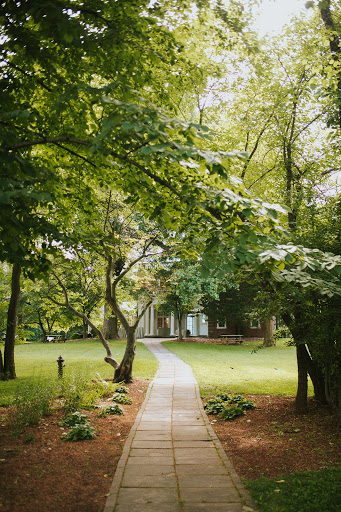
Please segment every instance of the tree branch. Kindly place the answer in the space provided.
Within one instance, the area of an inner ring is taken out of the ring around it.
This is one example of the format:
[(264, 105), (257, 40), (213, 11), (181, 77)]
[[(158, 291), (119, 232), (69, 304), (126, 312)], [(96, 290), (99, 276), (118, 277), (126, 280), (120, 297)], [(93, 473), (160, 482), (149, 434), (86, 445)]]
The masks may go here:
[(113, 358), (109, 343), (105, 339), (103, 335), (101, 330), (96, 327), (85, 314), (80, 312), (73, 307), (69, 302), (67, 290), (65, 286), (57, 275), (53, 272), (52, 272), (58, 283), (62, 289), (64, 296), (65, 300), (64, 304), (58, 301), (48, 294), (47, 297), (50, 300), (55, 304), (68, 309), (76, 316), (80, 318), (87, 323), (90, 327), (97, 335), (102, 343), (106, 351), (107, 356), (103, 359), (116, 369), (120, 366), (118, 362)]
[(84, 140), (70, 137), (62, 136), (56, 137), (44, 137), (36, 139), (30, 141), (26, 141), (16, 144), (9, 146), (5, 146), (5, 150), (9, 151), (10, 150), (23, 149), (21, 148), (30, 147), (36, 145), (53, 143), (54, 144), (61, 142), (63, 142), (87, 146), (89, 145), (89, 142)]
[(151, 305), (153, 301), (151, 298), (145, 305), (142, 309), (140, 313), (137, 316), (136, 322), (134, 323), (134, 327), (137, 327), (139, 323), (139, 322), (143, 316), (150, 305)]
[(88, 163), (95, 168), (98, 167), (94, 163), (85, 157), (77, 153), (69, 148), (65, 147), (58, 143), (55, 143), (56, 146), (68, 152), (74, 156), (75, 156), (83, 160)]
[(37, 79), (31, 74), (26, 71), (22, 68), (6, 60), (1, 62), (5, 62), (7, 65), (23, 74), (27, 77), (36, 80), (34, 81), (43, 87), (43, 88), (49, 92), (53, 92), (52, 88), (49, 87), (45, 85), (43, 81), (41, 79)]

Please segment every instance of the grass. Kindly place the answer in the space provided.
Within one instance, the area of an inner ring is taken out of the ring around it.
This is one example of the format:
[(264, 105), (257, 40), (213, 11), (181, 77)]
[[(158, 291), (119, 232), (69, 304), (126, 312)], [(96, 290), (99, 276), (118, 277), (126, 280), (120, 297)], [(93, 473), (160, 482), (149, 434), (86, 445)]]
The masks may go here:
[(272, 479), (261, 478), (251, 482), (245, 483), (253, 498), (260, 512), (339, 512), (341, 508), (341, 466), (337, 466), (339, 467), (326, 469), (320, 471), (300, 472), (286, 475), (282, 478)]
[[(275, 347), (260, 348), (255, 354), (251, 352), (260, 345), (261, 341), (249, 341), (240, 345), (224, 345), (191, 343), (167, 341), (162, 344), (191, 366), (200, 388), (201, 395), (205, 397), (215, 395), (221, 392), (248, 394), (270, 394), (295, 396), (297, 387), (297, 368), (295, 347), (287, 347), (282, 339)], [(313, 393), (312, 385), (309, 381), (309, 394)]]
[[(63, 370), (65, 377), (75, 373), (87, 373), (90, 378), (98, 373), (104, 379), (113, 377), (114, 369), (104, 361), (105, 351), (100, 342), (95, 339), (93, 340), (72, 341), (65, 343), (56, 344), (28, 343), (15, 347), (15, 359), (17, 379), (0, 383), (0, 406), (5, 406), (13, 402), (18, 387), (28, 386), (32, 381), (55, 380), (57, 376), (57, 359), (61, 354), (64, 359), (65, 368)], [(133, 377), (148, 380), (153, 378), (158, 367), (157, 361), (153, 355), (142, 343), (138, 343), (134, 362)], [(110, 342), (113, 356), (119, 361), (123, 358), (126, 343), (122, 340)]]

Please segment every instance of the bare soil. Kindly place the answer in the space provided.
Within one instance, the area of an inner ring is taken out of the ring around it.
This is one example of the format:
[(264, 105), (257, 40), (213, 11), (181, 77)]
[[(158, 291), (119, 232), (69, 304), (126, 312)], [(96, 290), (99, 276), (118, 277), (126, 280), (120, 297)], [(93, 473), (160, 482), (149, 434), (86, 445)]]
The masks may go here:
[[(62, 410), (55, 410), (51, 416), (43, 418), (37, 426), (30, 427), (19, 437), (10, 436), (6, 423), (7, 409), (0, 409), (0, 508), (2, 512), (61, 512), (100, 512), (103, 508), (123, 446), (143, 400), (148, 382), (136, 380), (129, 388), (133, 404), (124, 406), (125, 415), (100, 418), (96, 411), (83, 411), (89, 416), (97, 434), (96, 439), (90, 441), (68, 442), (61, 440), (62, 428), (59, 423), (62, 418)], [(247, 480), (255, 479), (260, 476), (278, 477), (293, 471), (312, 470), (333, 466), (340, 463), (340, 438), (335, 419), (325, 407), (310, 399), (309, 404), (309, 413), (303, 416), (294, 415), (294, 397), (244, 395), (255, 402), (257, 408), (232, 421), (220, 421), (214, 416), (209, 417), (216, 432), (227, 454), (231, 459), (239, 475)]]

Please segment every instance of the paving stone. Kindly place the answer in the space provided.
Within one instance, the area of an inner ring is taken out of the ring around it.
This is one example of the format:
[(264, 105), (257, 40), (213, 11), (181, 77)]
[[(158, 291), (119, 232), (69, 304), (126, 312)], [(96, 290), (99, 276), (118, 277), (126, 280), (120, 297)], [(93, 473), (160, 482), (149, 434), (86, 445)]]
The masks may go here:
[(200, 456), (194, 457), (189, 455), (187, 456), (178, 455), (175, 460), (176, 464), (179, 465), (203, 465), (207, 464), (210, 465), (219, 464), (221, 460), (217, 457), (219, 456), (201, 457)]
[(225, 467), (221, 462), (220, 464), (208, 465), (207, 464), (201, 465), (188, 464), (188, 465), (184, 464), (176, 465), (176, 474), (178, 475), (179, 479), (183, 476), (200, 475), (229, 475)]
[(138, 476), (142, 475), (146, 475), (150, 476), (154, 475), (163, 476), (175, 476), (175, 469), (173, 464), (166, 465), (164, 464), (144, 464), (140, 465), (132, 464), (128, 459), (125, 469), (124, 473), (124, 477), (127, 477), (132, 479)]
[(207, 439), (209, 440), (174, 440), (174, 444), (173, 442), (175, 448), (204, 448), (211, 447), (212, 443), (211, 439)]
[(165, 456), (174, 458), (173, 457), (173, 451), (170, 447), (169, 449), (165, 448), (132, 448), (129, 453), (130, 457), (135, 457), (137, 456), (142, 457), (146, 457), (146, 461), (147, 463), (150, 456), (155, 457), (163, 457)]
[[(244, 512), (242, 503), (228, 503), (230, 504), (222, 503), (204, 503), (206, 504), (199, 503), (186, 503), (185, 501), (183, 508), (183, 512)], [(248, 512), (251, 512), (250, 508)]]
[(170, 433), (152, 430), (151, 431), (147, 430), (138, 430), (134, 438), (134, 441), (171, 441), (172, 439), (171, 435)]
[(171, 421), (166, 422), (162, 421), (156, 421), (152, 422), (148, 421), (144, 421), (139, 424), (138, 431), (151, 430), (155, 431), (156, 429), (163, 432), (166, 431), (171, 431)]
[(181, 488), (180, 493), (181, 500), (186, 502), (197, 503), (240, 503), (240, 498), (234, 486), (231, 485), (231, 487), (225, 488), (196, 488), (198, 487), (190, 488)]
[(134, 448), (172, 448), (172, 443), (171, 441), (163, 440), (134, 440), (132, 444), (133, 449)]
[(152, 475), (143, 474), (139, 473), (139, 475), (135, 474), (133, 478), (131, 478), (132, 470), (127, 474), (125, 473), (121, 486), (124, 488), (135, 488), (139, 487), (144, 488), (149, 488), (153, 487), (160, 488), (177, 488), (177, 481), (175, 476), (174, 467), (173, 471), (163, 475)]
[(209, 446), (207, 447), (181, 447), (177, 448), (177, 447), (174, 448), (175, 458), (179, 457), (177, 456), (184, 457), (188, 456), (193, 457), (200, 457), (204, 459), (210, 457), (210, 458), (214, 457), (218, 460), (219, 458), (216, 450), (213, 446)]
[[(161, 506), (160, 503), (156, 503), (136, 504), (135, 502), (133, 510), (131, 504), (120, 504), (115, 508), (115, 512), (180, 512), (180, 506), (176, 503), (162, 503)], [(195, 512), (195, 510), (192, 511)]]
[(221, 488), (234, 487), (228, 475), (227, 474), (223, 475), (206, 475), (198, 475), (193, 472), (192, 475), (182, 476), (184, 475), (178, 475), (178, 478), (180, 491), (184, 488)]
[(160, 456), (157, 455), (153, 456), (148, 456), (148, 458), (145, 457), (147, 456), (139, 456), (129, 457), (129, 463), (131, 464), (138, 465), (142, 465), (142, 466), (146, 464), (153, 465), (166, 465), (173, 464), (174, 460), (173, 455), (169, 456)]
[[(167, 503), (171, 503), (178, 504), (178, 496), (176, 488), (153, 488), (121, 488), (119, 493), (118, 500), (118, 504), (130, 504), (130, 506), (135, 506), (135, 504), (143, 504), (156, 503), (160, 504)], [(160, 506), (160, 512), (161, 512), (162, 508)], [(130, 511), (134, 511), (133, 507)]]

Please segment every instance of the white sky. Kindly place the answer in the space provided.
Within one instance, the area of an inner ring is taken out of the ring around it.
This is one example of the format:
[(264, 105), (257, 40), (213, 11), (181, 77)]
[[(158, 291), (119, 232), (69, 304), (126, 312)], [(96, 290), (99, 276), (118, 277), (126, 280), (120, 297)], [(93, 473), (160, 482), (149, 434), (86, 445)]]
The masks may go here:
[(263, 36), (268, 33), (270, 35), (280, 31), (283, 25), (287, 24), (289, 22), (292, 15), (297, 15), (302, 9), (306, 14), (307, 10), (305, 7), (306, 0), (263, 0), (262, 4), (260, 8), (261, 12), (253, 26), (255, 30), (259, 31), (260, 35)]

